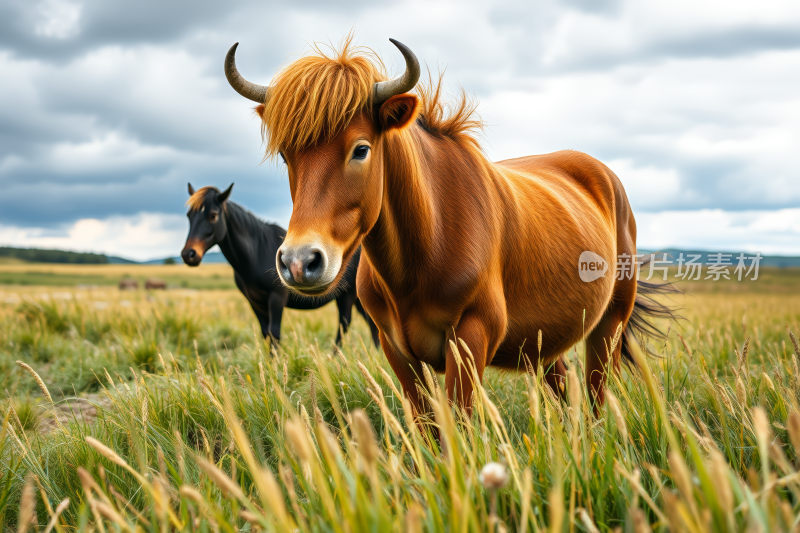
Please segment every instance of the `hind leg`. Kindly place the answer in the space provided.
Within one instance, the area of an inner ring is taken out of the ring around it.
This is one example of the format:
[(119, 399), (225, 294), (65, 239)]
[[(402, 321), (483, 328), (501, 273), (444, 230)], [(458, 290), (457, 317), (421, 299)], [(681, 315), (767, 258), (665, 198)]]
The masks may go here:
[[(636, 278), (629, 280), (617, 280), (611, 301), (603, 317), (586, 339), (586, 379), (589, 396), (596, 416), (599, 412), (599, 408), (603, 405), (605, 398), (605, 388), (608, 370), (619, 372), (622, 343), (622, 337), (633, 309), (636, 295)], [(620, 325), (622, 329), (615, 345), (614, 339)]]

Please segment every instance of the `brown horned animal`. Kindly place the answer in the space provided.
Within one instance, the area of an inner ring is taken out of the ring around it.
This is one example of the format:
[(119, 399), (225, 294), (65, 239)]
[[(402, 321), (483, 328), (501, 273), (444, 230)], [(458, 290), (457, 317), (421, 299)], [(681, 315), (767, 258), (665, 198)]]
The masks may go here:
[[(641, 318), (659, 308), (637, 301), (637, 276), (614, 276), (618, 255), (636, 255), (636, 224), (621, 181), (607, 166), (582, 152), (568, 151), (489, 162), (473, 133), (481, 124), (465, 95), (450, 111), (440, 99), (440, 80), (411, 95), (421, 74), (418, 60), (409, 48), (392, 40), (405, 58), (406, 70), (400, 77), (388, 80), (379, 57), (352, 46), (349, 38), (339, 50), (329, 54), (319, 50), (284, 67), (269, 87), (246, 81), (235, 68), (235, 44), (226, 55), (225, 73), (234, 90), (256, 102), (266, 138), (266, 156), (280, 155), (287, 165), (293, 208), (287, 235), (275, 258), (280, 279), (291, 290), (307, 296), (322, 296), (335, 288), (351, 256), (362, 246), (363, 251), (357, 277), (357, 294), (380, 329), (380, 345), (417, 412), (428, 412), (425, 400), (417, 386), (424, 362), (444, 374), (448, 398), (471, 412), (473, 385), (471, 365), (481, 380), (487, 365), (507, 369), (543, 368), (554, 391), (563, 394), (564, 352), (586, 338), (586, 379), (595, 410), (603, 403), (607, 369), (618, 371), (622, 355), (630, 358), (633, 328), (646, 327)], [(579, 275), (579, 258), (584, 251), (594, 252), (608, 264), (608, 274), (585, 283)], [(462, 362), (451, 347), (458, 338), (467, 345), (475, 360)], [(615, 345), (612, 341), (620, 324), (627, 333)], [(544, 338), (539, 352), (536, 341), (540, 329)], [(639, 284), (639, 293), (658, 290)]]

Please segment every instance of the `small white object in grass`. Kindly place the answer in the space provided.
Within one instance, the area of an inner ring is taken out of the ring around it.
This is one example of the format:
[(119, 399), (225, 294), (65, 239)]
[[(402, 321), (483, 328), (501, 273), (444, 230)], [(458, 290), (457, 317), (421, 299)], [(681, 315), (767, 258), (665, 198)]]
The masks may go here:
[(490, 462), (483, 467), (478, 477), (479, 481), (484, 488), (494, 490), (502, 488), (508, 483), (509, 477), (506, 467), (499, 463), (495, 462)]

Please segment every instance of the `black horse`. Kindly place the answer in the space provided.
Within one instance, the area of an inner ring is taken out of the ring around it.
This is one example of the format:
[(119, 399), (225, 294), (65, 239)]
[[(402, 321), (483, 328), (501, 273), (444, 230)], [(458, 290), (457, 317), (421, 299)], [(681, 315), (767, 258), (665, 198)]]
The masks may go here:
[(346, 333), (351, 322), (352, 307), (355, 306), (369, 324), (374, 344), (379, 347), (378, 328), (365, 311), (356, 295), (356, 274), (361, 251), (357, 251), (350, 263), (334, 295), (323, 298), (311, 298), (288, 293), (280, 281), (275, 271), (276, 253), (286, 235), (286, 230), (277, 225), (265, 223), (239, 205), (228, 200), (233, 184), (223, 192), (214, 187), (204, 187), (196, 191), (189, 183), (188, 190), (190, 195), (188, 216), (190, 223), (189, 234), (180, 256), (188, 266), (199, 266), (205, 252), (216, 243), (235, 272), (235, 282), (250, 304), (260, 324), (263, 336), (279, 340), (282, 315), (284, 307), (295, 309), (317, 309), (335, 298), (339, 313), (339, 330), (336, 341), (338, 345), (341, 341), (342, 333)]

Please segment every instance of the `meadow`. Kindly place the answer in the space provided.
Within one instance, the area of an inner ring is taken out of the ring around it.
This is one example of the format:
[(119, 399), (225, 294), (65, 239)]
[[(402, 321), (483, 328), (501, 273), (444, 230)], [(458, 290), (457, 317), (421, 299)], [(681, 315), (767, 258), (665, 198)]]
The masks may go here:
[[(800, 348), (789, 332), (800, 333), (800, 271), (764, 269), (758, 282), (682, 283), (686, 295), (675, 299), (685, 320), (659, 326), (670, 331), (667, 341), (647, 343), (654, 356), (637, 355), (646, 372), (626, 368), (610, 385), (610, 400), (596, 419), (584, 393), (582, 346), (568, 352), (567, 402), (559, 402), (537, 377), (488, 370), (471, 419), (452, 409), (442, 394), (442, 379), (428, 372), (424, 377), (434, 413), (418, 426), (382, 353), (370, 345), (367, 325), (358, 317), (340, 349), (334, 346), (336, 312), (333, 304), (312, 312), (286, 310), (280, 346), (263, 341), (244, 297), (229, 288), (196, 290), (206, 283), (231, 281), (228, 265), (139, 267), (124, 265), (74, 266), (11, 264), (0, 266), (0, 317), (0, 379), (6, 392), (0, 434), (0, 518), (5, 529), (49, 531), (463, 531), (795, 531), (800, 521)], [(171, 278), (169, 291), (120, 291), (111, 286), (122, 276)], [(537, 338), (531, 338), (521, 352), (537, 350)], [(90, 281), (58, 284), (67, 275)], [(460, 345), (460, 352), (466, 361), (469, 347)]]
[(203, 265), (197, 268), (190, 268), (183, 264), (167, 265), (139, 265), (117, 264), (77, 265), (46, 263), (30, 263), (6, 259), (0, 263), (0, 288), (4, 285), (20, 285), (30, 287), (44, 286), (90, 288), (97, 286), (115, 286), (123, 279), (135, 279), (142, 287), (147, 278), (163, 279), (170, 286), (174, 288), (205, 289), (236, 289), (232, 268), (226, 264), (213, 264)]

